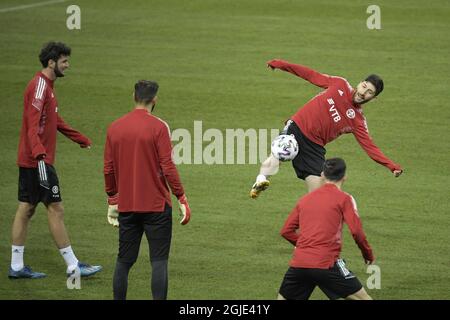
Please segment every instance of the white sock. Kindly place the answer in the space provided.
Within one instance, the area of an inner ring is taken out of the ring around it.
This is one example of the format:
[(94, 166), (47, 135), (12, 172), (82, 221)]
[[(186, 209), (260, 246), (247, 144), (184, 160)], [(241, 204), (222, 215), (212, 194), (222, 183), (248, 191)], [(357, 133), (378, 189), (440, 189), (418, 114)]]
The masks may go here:
[(256, 182), (259, 183), (259, 182), (268, 181), (268, 179), (265, 175), (259, 174), (256, 179)]
[(67, 270), (72, 271), (76, 268), (78, 264), (78, 260), (75, 255), (70, 245), (68, 247), (61, 249), (59, 249), (59, 250), (67, 265)]
[(18, 246), (12, 245), (11, 267), (14, 271), (18, 271), (22, 269), (24, 266), (23, 258), (24, 252), (24, 246)]

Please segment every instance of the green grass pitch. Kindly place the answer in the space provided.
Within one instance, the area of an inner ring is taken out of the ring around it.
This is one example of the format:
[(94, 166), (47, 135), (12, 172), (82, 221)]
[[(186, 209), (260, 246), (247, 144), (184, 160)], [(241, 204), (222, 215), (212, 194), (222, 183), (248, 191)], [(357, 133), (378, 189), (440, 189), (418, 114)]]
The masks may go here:
[[(194, 120), (203, 120), (203, 129), (216, 128), (224, 132), (228, 128), (281, 128), (283, 121), (320, 90), (316, 87), (283, 72), (270, 72), (264, 64), (268, 59), (281, 58), (303, 64), (329, 74), (344, 76), (354, 85), (369, 73), (379, 73), (385, 81), (385, 90), (376, 101), (367, 105), (365, 112), (371, 134), (383, 153), (406, 168), (404, 175), (395, 180), (388, 170), (369, 159), (351, 135), (346, 135), (327, 146), (327, 156), (342, 156), (347, 162), (349, 179), (344, 189), (356, 198), (365, 229), (381, 270), (381, 288), (367, 291), (376, 299), (450, 299), (450, 218), (449, 189), (450, 167), (449, 100), (450, 2), (443, 0), (424, 2), (419, 0), (377, 1), (381, 9), (381, 30), (369, 30), (366, 26), (368, 1), (320, 0), (251, 0), (235, 1), (213, 0), (92, 1), (80, 0), (82, 30), (67, 30), (67, 2), (0, 14), (0, 106), (1, 116), (0, 137), (1, 155), (0, 180), (0, 299), (111, 299), (118, 233), (107, 223), (102, 171), (103, 147), (106, 129), (110, 122), (132, 109), (133, 84), (139, 79), (153, 79), (160, 83), (159, 101), (155, 113), (169, 123), (172, 130), (179, 128), (193, 129)], [(201, 165), (178, 166), (192, 209), (192, 221), (186, 226), (174, 225), (169, 270), (169, 299), (274, 299), (291, 256), (292, 246), (279, 236), (279, 230), (297, 199), (306, 192), (303, 183), (296, 178), (289, 163), (272, 180), (272, 187), (255, 202), (247, 195), (259, 169), (259, 165)], [(66, 213), (65, 220), (76, 255), (84, 262), (104, 265), (104, 271), (91, 279), (83, 280), (81, 290), (66, 289), (65, 265), (49, 234), (44, 206), (40, 205), (31, 223), (25, 250), (25, 263), (49, 275), (45, 280), (10, 281), (6, 276), (10, 261), (10, 229), (17, 205), (18, 170), (15, 164), (22, 112), (23, 92), (27, 83), (40, 67), (37, 57), (43, 42), (59, 39), (72, 47), (71, 67), (66, 77), (56, 82), (60, 113), (65, 120), (93, 140), (92, 150), (83, 150), (59, 134), (56, 161)], [(148, 247), (144, 239), (139, 259), (130, 273), (128, 299), (151, 299)], [(358, 249), (346, 228), (342, 255), (364, 285), (368, 276)], [(38, 1), (2, 0), (0, 9)], [(326, 299), (320, 291), (315, 290), (312, 299)]]

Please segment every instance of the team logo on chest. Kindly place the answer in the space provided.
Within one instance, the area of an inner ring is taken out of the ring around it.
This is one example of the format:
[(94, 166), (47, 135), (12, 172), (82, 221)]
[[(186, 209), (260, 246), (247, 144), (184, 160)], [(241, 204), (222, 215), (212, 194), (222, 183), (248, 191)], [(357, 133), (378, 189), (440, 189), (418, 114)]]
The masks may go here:
[(346, 114), (347, 117), (351, 119), (354, 119), (355, 117), (355, 112), (352, 108), (348, 108), (350, 109), (347, 109)]

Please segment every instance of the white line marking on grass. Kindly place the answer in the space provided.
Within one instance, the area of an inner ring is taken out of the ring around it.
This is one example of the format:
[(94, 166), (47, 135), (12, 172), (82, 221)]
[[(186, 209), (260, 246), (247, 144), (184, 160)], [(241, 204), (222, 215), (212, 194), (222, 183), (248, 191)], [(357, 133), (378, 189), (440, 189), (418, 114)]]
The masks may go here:
[(36, 7), (65, 2), (68, 0), (51, 0), (53, 1), (48, 1), (30, 4), (26, 5), (22, 5), (8, 8), (0, 9), (0, 13), (3, 13), (15, 11), (27, 9), (31, 8)]

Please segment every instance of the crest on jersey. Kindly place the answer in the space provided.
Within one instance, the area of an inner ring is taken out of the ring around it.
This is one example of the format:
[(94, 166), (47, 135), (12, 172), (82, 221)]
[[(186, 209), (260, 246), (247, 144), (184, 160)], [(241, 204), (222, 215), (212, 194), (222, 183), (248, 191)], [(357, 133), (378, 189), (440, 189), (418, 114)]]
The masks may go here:
[(347, 109), (346, 114), (348, 118), (353, 119), (355, 118), (355, 112), (352, 108), (348, 108), (350, 109)]

